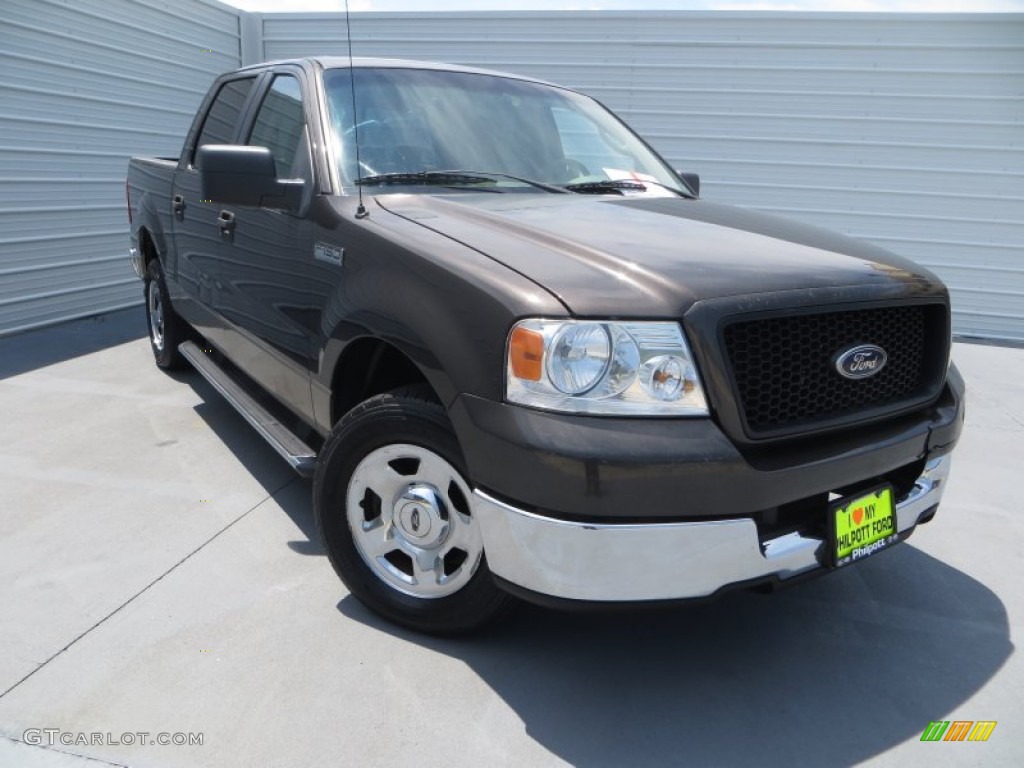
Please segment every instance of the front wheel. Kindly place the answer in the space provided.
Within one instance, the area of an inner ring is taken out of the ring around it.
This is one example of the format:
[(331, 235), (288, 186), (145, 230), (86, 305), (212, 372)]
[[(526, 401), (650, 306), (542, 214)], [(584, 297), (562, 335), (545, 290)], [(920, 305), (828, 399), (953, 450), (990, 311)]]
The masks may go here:
[(353, 595), (374, 611), (399, 624), (431, 634), (456, 634), (476, 629), (509, 609), (514, 599), (496, 587), (487, 568), (479, 525), (471, 507), (472, 492), (465, 479), (461, 452), (442, 407), (422, 388), (400, 390), (368, 399), (343, 418), (323, 446), (314, 481), (314, 506), (317, 523), (332, 565)]

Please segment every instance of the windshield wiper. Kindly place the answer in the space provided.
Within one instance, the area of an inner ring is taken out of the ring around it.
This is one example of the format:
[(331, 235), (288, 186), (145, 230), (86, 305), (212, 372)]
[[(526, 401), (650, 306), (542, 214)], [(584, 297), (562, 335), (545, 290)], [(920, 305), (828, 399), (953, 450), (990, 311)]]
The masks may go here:
[(646, 179), (642, 181), (629, 179), (608, 179), (602, 180), (575, 183), (563, 185), (566, 190), (579, 193), (596, 193), (617, 192), (622, 195), (622, 190), (630, 190), (642, 192), (646, 191), (647, 185), (652, 184), (669, 190), (683, 197), (692, 198), (693, 196), (683, 191), (660, 182)]
[(496, 183), (498, 177), (512, 180), (550, 192), (564, 194), (567, 190), (558, 186), (501, 172), (465, 170), (460, 169), (413, 172), (398, 172), (365, 176), (357, 180), (358, 184), (471, 184)]
[(446, 184), (453, 183), (470, 184), (493, 183), (496, 179), (487, 177), (481, 174), (474, 174), (462, 172), (438, 171), (425, 171), (421, 172), (400, 172), (379, 174), (364, 176), (356, 180), (356, 184)]
[(644, 192), (647, 188), (643, 182), (623, 179), (593, 181), (567, 184), (563, 187), (573, 192), (584, 193), (594, 193), (617, 192), (621, 194), (621, 190), (632, 190)]
[(623, 194), (623, 189), (634, 189), (638, 191), (647, 191), (647, 187), (639, 181), (633, 181), (623, 178), (609, 178), (602, 181), (583, 181), (573, 184), (565, 184), (565, 188), (576, 193), (603, 195), (607, 193)]

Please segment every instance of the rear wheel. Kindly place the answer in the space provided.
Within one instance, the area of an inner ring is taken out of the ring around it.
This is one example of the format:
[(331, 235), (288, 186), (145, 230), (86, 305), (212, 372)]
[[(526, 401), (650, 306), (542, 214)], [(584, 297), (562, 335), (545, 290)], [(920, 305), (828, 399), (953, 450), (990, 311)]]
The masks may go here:
[(187, 339), (188, 326), (174, 311), (171, 305), (160, 262), (154, 259), (147, 266), (144, 285), (146, 304), (146, 312), (151, 346), (156, 363), (159, 367), (168, 370), (184, 367), (186, 362), (178, 351), (178, 345)]
[(495, 586), (486, 564), (479, 524), (471, 507), (472, 492), (465, 478), (461, 452), (443, 409), (425, 390), (408, 388), (370, 398), (344, 417), (332, 432), (321, 453), (314, 483), (314, 510), (324, 544), (334, 568), (354, 596), (376, 612), (399, 624), (432, 634), (453, 634), (473, 630), (508, 610), (515, 600)]

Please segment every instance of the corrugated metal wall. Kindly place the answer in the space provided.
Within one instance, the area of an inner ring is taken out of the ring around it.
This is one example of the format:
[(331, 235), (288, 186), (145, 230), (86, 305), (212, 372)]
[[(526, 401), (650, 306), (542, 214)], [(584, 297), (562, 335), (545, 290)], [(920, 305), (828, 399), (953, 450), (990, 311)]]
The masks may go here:
[[(429, 59), (515, 71), (579, 88), (610, 105), (677, 166), (701, 173), (705, 197), (759, 208), (864, 237), (934, 268), (952, 286), (957, 333), (1024, 341), (1024, 15), (945, 15), (647, 12), (550, 13), (354, 14), (352, 27), (356, 54)], [(266, 59), (346, 51), (343, 15), (264, 15), (256, 24)]]
[(239, 18), (235, 9), (205, 0), (146, 1), (135, 0), (1, 0), (0, 11), (0, 335), (142, 302), (141, 285), (128, 266), (125, 176), (128, 156), (135, 154), (177, 155), (198, 103), (215, 75), (240, 65)]
[[(594, 95), (621, 114), (677, 166), (702, 173), (705, 196), (791, 216), (867, 238), (934, 268), (952, 285), (957, 333), (1024, 341), (1024, 16), (661, 12), (521, 13), (355, 14), (352, 19), (356, 54), (440, 60), (509, 70), (564, 83)], [(196, 106), (214, 75), (249, 60), (346, 51), (343, 15), (337, 14), (243, 15), (212, 0), (3, 0), (0, 30), (0, 334), (140, 302), (139, 286), (127, 266), (123, 183), (128, 155), (176, 155)]]

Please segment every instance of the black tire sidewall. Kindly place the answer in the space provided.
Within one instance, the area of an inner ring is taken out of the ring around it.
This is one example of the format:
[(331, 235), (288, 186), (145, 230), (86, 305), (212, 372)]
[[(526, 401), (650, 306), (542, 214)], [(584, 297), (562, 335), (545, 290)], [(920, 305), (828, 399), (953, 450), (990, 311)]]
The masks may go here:
[[(178, 345), (185, 340), (182, 330), (182, 322), (173, 311), (160, 262), (155, 259), (148, 264), (144, 284), (144, 297), (147, 326), (147, 333), (156, 364), (161, 368), (168, 369), (180, 367), (184, 361), (178, 352)], [(154, 282), (157, 286), (163, 311), (163, 329), (164, 341), (162, 350), (158, 349), (153, 340), (149, 301), (149, 289)]]
[(314, 512), (323, 543), (333, 567), (354, 596), (373, 610), (396, 623), (431, 634), (456, 634), (476, 629), (501, 612), (512, 599), (493, 583), (484, 555), (468, 583), (451, 596), (429, 599), (419, 598), (399, 592), (376, 576), (357, 551), (348, 522), (346, 499), (350, 479), (360, 461), (372, 451), (388, 445), (402, 443), (413, 444), (436, 453), (456, 468), (465, 480), (467, 476), (461, 450), (441, 406), (422, 399), (393, 393), (374, 397), (358, 406), (339, 423), (326, 442), (320, 456), (314, 481)]

